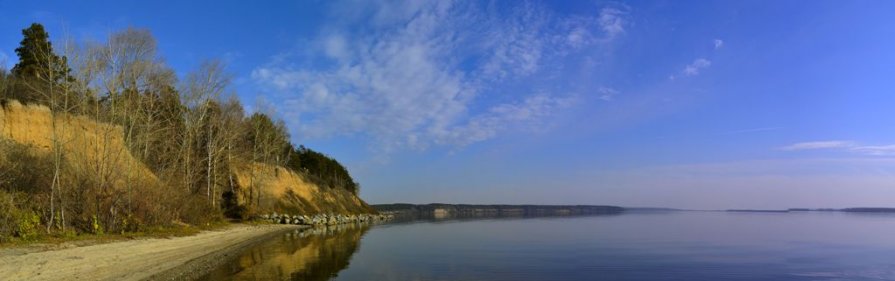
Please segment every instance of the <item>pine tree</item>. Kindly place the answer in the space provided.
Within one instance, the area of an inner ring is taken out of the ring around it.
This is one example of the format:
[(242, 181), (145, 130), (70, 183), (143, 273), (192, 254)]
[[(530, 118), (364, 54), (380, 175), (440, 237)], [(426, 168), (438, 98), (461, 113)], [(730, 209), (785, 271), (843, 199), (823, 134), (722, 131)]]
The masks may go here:
[(24, 102), (39, 102), (46, 103), (50, 99), (49, 95), (57, 94), (65, 82), (73, 80), (70, 69), (67, 64), (67, 58), (56, 55), (49, 40), (49, 36), (42, 25), (34, 22), (31, 26), (21, 31), (24, 37), (19, 48), (14, 49), (20, 61), (12, 68), (12, 75), (19, 85), (16, 90), (15, 97)]

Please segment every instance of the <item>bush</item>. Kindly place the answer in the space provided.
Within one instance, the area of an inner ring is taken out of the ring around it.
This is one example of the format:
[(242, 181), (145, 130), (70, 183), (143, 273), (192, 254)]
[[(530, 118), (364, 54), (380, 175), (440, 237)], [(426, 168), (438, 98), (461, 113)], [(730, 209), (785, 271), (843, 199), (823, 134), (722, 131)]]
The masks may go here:
[(52, 178), (46, 175), (51, 175), (52, 167), (52, 160), (50, 155), (44, 154), (35, 154), (30, 152), (27, 146), (4, 139), (0, 138), (0, 189), (12, 192), (24, 191), (31, 194), (42, 192), (50, 186)]
[(22, 193), (9, 193), (0, 189), (0, 243), (9, 242), (14, 236), (26, 240), (30, 240), (38, 236), (41, 223), (40, 216), (27, 205), (30, 201), (26, 200), (27, 195)]
[(32, 211), (29, 210), (25, 211), (20, 211), (16, 222), (17, 224), (17, 228), (16, 235), (24, 240), (30, 240), (36, 238), (38, 234), (39, 228), (41, 224), (40, 216)]
[(7, 242), (14, 235), (17, 228), (16, 221), (18, 210), (14, 203), (15, 201), (12, 195), (0, 189), (0, 243)]
[(37, 155), (30, 153), (27, 147), (4, 139), (0, 139), (0, 242), (9, 242), (14, 236), (26, 240), (34, 239), (39, 233), (41, 222), (41, 217), (36, 206), (43, 200), (43, 196), (34, 196), (43, 192), (42, 188), (48, 187), (50, 179), (44, 175), (52, 168), (49, 156), (43, 155)]

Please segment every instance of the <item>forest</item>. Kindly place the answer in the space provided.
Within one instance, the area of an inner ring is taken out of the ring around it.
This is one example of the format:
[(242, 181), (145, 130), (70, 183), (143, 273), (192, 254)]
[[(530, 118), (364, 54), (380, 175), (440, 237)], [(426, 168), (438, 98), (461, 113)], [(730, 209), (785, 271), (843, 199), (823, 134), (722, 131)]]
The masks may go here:
[[(16, 103), (48, 109), (52, 129), (48, 147), (42, 152), (0, 136), (0, 242), (11, 239), (30, 239), (41, 236), (138, 232), (156, 227), (209, 224), (229, 217), (248, 218), (260, 211), (255, 203), (261, 193), (256, 185), (240, 186), (234, 178), (233, 170), (248, 170), (255, 178), (257, 163), (290, 169), (322, 187), (347, 190), (357, 195), (359, 187), (344, 166), (328, 155), (292, 143), (285, 123), (270, 109), (259, 107), (248, 113), (231, 88), (233, 77), (219, 59), (205, 60), (193, 71), (179, 75), (163, 61), (152, 33), (147, 29), (131, 28), (111, 33), (103, 42), (67, 40), (54, 45), (42, 24), (35, 23), (23, 30), (21, 43), (15, 51), (19, 61), (10, 69), (0, 69), (0, 102), (4, 108)], [(86, 165), (68, 161), (77, 156), (71, 147), (82, 128), (64, 120), (85, 120), (113, 126), (90, 135), (95, 140), (82, 146), (90, 160)], [(129, 154), (139, 161), (115, 161), (120, 157), (106, 147), (120, 137)], [(249, 197), (240, 203), (233, 194), (240, 191)]]

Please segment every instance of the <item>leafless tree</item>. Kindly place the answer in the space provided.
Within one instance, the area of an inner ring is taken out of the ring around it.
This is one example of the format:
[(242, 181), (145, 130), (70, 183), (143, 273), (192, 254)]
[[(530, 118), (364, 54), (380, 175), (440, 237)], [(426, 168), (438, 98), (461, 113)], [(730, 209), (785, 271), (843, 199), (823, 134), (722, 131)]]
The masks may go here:
[[(188, 190), (194, 190), (193, 178), (197, 171), (193, 169), (194, 163), (201, 162), (199, 157), (204, 157), (206, 164), (205, 170), (206, 186), (206, 197), (212, 201), (212, 193), (213, 162), (216, 156), (215, 152), (219, 149), (219, 145), (213, 140), (216, 140), (215, 120), (211, 120), (212, 110), (212, 103), (217, 103), (231, 81), (231, 77), (225, 70), (223, 63), (218, 60), (210, 60), (202, 63), (197, 70), (187, 75), (181, 90), (183, 98), (188, 110), (185, 118), (186, 134), (184, 139), (185, 157), (184, 169), (186, 174), (185, 185)], [(204, 155), (195, 155), (191, 147), (204, 135), (205, 140), (203, 149)]]

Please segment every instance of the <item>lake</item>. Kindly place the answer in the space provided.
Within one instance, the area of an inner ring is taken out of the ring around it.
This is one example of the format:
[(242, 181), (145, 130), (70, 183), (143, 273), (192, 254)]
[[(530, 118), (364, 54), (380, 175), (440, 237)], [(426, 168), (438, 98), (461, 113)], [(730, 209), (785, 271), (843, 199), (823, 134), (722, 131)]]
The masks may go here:
[(260, 244), (206, 276), (203, 280), (895, 280), (895, 215), (827, 212), (752, 213), (707, 212), (644, 212), (602, 216), (426, 221), (396, 223), (368, 226), (351, 225), (295, 231)]

